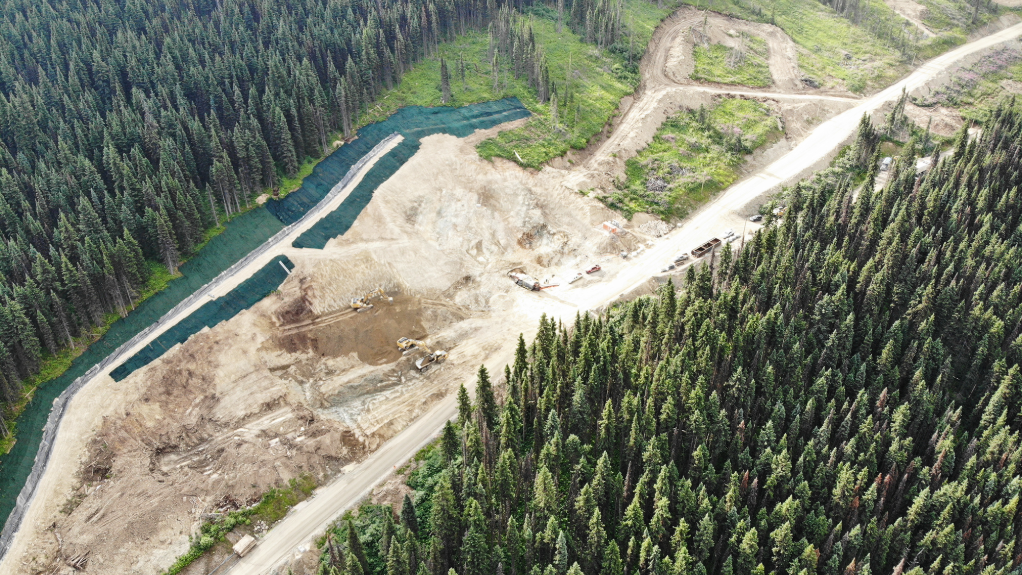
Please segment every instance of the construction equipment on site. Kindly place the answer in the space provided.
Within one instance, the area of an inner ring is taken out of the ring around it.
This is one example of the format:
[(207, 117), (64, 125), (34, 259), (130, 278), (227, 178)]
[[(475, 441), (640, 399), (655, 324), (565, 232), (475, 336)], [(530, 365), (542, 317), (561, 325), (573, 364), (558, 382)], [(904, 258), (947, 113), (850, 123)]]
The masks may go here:
[(432, 365), (446, 360), (448, 353), (443, 350), (436, 350), (416, 360), (415, 365), (420, 372), (425, 372)]
[(404, 337), (397, 340), (397, 345), (404, 353), (416, 347), (427, 354), (415, 361), (415, 366), (421, 372), (426, 371), (432, 364), (444, 361), (448, 357), (448, 352), (443, 350), (432, 351), (425, 342)]
[(425, 343), (419, 340), (416, 340), (405, 337), (402, 337), (397, 340), (397, 346), (403, 353), (417, 347), (426, 351), (428, 348)]
[(722, 242), (719, 238), (714, 237), (705, 243), (691, 250), (691, 254), (694, 258), (698, 258), (708, 253)]
[[(387, 297), (381, 286), (359, 297), (353, 298), (351, 300), (351, 308), (359, 312), (370, 309), (374, 307), (370, 300), (375, 297)], [(393, 298), (388, 298), (389, 301), (393, 301)]]
[(507, 273), (508, 277), (512, 279), (516, 284), (525, 289), (532, 291), (538, 291), (554, 287), (558, 287), (559, 284), (543, 285), (537, 280), (527, 274), (520, 268), (515, 268)]
[(539, 291), (541, 288), (539, 281), (524, 273), (512, 271), (508, 273), (508, 276), (518, 285), (526, 289), (533, 291)]

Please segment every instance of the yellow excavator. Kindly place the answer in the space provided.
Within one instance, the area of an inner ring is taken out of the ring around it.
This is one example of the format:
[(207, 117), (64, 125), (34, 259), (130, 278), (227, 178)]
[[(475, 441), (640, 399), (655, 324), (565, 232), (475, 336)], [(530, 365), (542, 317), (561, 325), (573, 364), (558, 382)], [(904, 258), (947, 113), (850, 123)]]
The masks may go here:
[(448, 357), (448, 352), (443, 350), (432, 351), (425, 342), (404, 337), (402, 337), (397, 341), (397, 345), (402, 352), (406, 352), (414, 348), (422, 350), (426, 355), (416, 360), (415, 365), (420, 372), (424, 372), (432, 365), (443, 361)]
[[(374, 307), (370, 300), (375, 297), (387, 297), (381, 286), (359, 297), (353, 298), (351, 300), (351, 308), (359, 312), (370, 309)], [(389, 301), (393, 301), (391, 297)]]

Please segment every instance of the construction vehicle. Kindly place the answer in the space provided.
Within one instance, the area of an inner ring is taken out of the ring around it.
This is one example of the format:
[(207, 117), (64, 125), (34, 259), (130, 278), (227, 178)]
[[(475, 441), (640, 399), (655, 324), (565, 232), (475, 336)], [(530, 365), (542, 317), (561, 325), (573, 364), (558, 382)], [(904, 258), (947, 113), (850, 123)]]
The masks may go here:
[[(359, 312), (370, 309), (374, 307), (370, 300), (375, 297), (387, 297), (381, 286), (359, 297), (353, 298), (351, 300), (351, 308)], [(394, 298), (388, 298), (391, 302)]]
[(429, 353), (415, 361), (415, 367), (421, 372), (426, 372), (432, 364), (441, 362), (447, 359), (448, 353), (443, 350), (438, 350)]
[(397, 340), (397, 345), (402, 352), (406, 352), (412, 349), (418, 348), (427, 354), (415, 361), (415, 366), (421, 372), (426, 371), (432, 364), (444, 361), (448, 357), (448, 352), (441, 350), (432, 351), (425, 342), (404, 337)]
[[(543, 285), (537, 280), (521, 271), (511, 270), (507, 275), (519, 286), (531, 291), (538, 291), (554, 287), (558, 287), (558, 284), (547, 285)], [(517, 268), (515, 269), (519, 270), (522, 268)]]
[(519, 286), (532, 291), (539, 291), (541, 287), (539, 282), (530, 276), (524, 273), (514, 272), (509, 272), (508, 276)]

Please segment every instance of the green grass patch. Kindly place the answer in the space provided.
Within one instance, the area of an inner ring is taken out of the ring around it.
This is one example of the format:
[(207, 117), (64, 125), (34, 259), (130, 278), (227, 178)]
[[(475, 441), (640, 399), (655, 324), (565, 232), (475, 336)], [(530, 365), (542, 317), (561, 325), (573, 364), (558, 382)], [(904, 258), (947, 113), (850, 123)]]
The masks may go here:
[[(986, 24), (999, 15), (1001, 10), (997, 4), (992, 2), (987, 6), (980, 5), (979, 12), (975, 10), (975, 2), (969, 2), (965, 0), (918, 0), (926, 9), (922, 15), (923, 25), (933, 32), (964, 35), (978, 27)], [(976, 17), (973, 22), (974, 13)]]
[[(660, 21), (670, 13), (671, 8), (660, 9), (645, 0), (626, 0), (624, 20), (631, 34), (605, 51), (585, 42), (565, 25), (559, 35), (550, 10), (535, 9), (530, 16), (537, 44), (542, 48), (559, 101), (556, 126), (551, 103), (541, 103), (523, 78), (515, 78), (510, 74), (506, 59), (502, 58), (498, 87), (494, 89), (488, 53), (488, 35), (484, 32), (472, 32), (440, 46), (440, 53), (455, 70), (459, 59), (464, 59), (466, 72), (464, 81), (452, 71), (451, 86), (453, 101), (449, 104), (459, 106), (511, 96), (518, 97), (534, 115), (523, 126), (500, 134), (479, 144), (478, 151), (483, 158), (501, 157), (531, 168), (538, 168), (545, 162), (574, 148), (583, 149), (594, 135), (599, 134), (615, 112), (622, 97), (633, 92), (638, 83), (638, 59)], [(359, 125), (384, 119), (401, 107), (409, 105), (441, 106), (439, 56), (421, 62), (403, 76), (400, 85), (384, 93), (373, 108), (359, 117)]]
[(673, 217), (681, 218), (737, 179), (739, 166), (744, 162), (744, 156), (781, 135), (777, 118), (766, 105), (752, 100), (725, 98), (709, 108), (680, 111), (666, 120), (647, 147), (626, 162), (626, 179), (606, 201), (612, 207), (630, 216), (637, 212), (650, 212), (666, 218)]
[(693, 53), (695, 64), (694, 71), (691, 77), (697, 80), (754, 87), (765, 87), (773, 85), (768, 63), (768, 45), (763, 39), (753, 36), (743, 36), (741, 42), (744, 48), (739, 50), (720, 44), (712, 44), (708, 46), (696, 45)]
[[(600, 133), (616, 111), (621, 98), (633, 92), (638, 84), (637, 54), (629, 59), (629, 46), (617, 45), (602, 51), (584, 41), (566, 27), (557, 35), (555, 21), (545, 18), (534, 18), (533, 23), (537, 44), (541, 46), (548, 62), (551, 80), (559, 97), (556, 122), (551, 103), (540, 104), (530, 90), (514, 93), (535, 115), (523, 126), (500, 134), (479, 144), (477, 149), (481, 157), (488, 159), (495, 157), (505, 158), (524, 166), (538, 169), (543, 163), (572, 149), (584, 149), (593, 137)], [(666, 9), (657, 11), (653, 5), (642, 0), (629, 0), (625, 2), (626, 21), (632, 21), (633, 31), (630, 44), (636, 53), (641, 53), (657, 23), (670, 12)]]
[(292, 507), (309, 496), (316, 487), (316, 481), (310, 476), (304, 475), (299, 478), (291, 480), (287, 488), (274, 488), (265, 493), (259, 503), (250, 509), (250, 517), (263, 521), (270, 525), (282, 519)]
[(316, 165), (326, 157), (326, 155), (316, 158), (306, 158), (300, 166), (298, 171), (294, 176), (290, 177), (285, 176), (281, 179), (280, 186), (280, 193), (279, 197), (284, 197), (289, 193), (300, 188), (305, 178), (311, 174)]
[(269, 526), (283, 518), (290, 509), (299, 502), (308, 498), (317, 485), (312, 476), (304, 475), (290, 481), (288, 487), (272, 489), (265, 493), (259, 503), (254, 506), (230, 512), (215, 520), (204, 522), (201, 526), (198, 534), (192, 537), (190, 548), (186, 554), (178, 558), (170, 568), (164, 571), (164, 575), (177, 575), (205, 553), (225, 540), (226, 535), (237, 527), (250, 524), (255, 520), (262, 520)]
[[(890, 26), (912, 25), (895, 13), (880, 0), (864, 0), (863, 5), (868, 7), (868, 14), (863, 17), (861, 26), (842, 16), (826, 5), (816, 0), (684, 0), (690, 4), (702, 8), (707, 8), (751, 21), (773, 23), (785, 31), (798, 46), (798, 63), (804, 75), (822, 87), (846, 88), (856, 93), (884, 87), (909, 70), (911, 58), (900, 51), (901, 43), (890, 36)], [(873, 24), (878, 22), (887, 27), (882, 29)]]

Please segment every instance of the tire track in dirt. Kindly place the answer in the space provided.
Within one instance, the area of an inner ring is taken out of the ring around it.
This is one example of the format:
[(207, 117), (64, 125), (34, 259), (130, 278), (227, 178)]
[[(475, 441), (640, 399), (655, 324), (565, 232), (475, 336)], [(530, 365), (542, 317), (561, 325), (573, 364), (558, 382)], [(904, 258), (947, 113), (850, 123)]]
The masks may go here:
[[(716, 95), (778, 100), (782, 102), (817, 101), (829, 106), (830, 115), (842, 111), (841, 104), (854, 103), (860, 99), (839, 94), (807, 89), (803, 84), (797, 62), (796, 45), (781, 29), (773, 25), (752, 23), (687, 7), (674, 12), (656, 31), (640, 64), (642, 79), (635, 95), (622, 106), (621, 115), (609, 136), (595, 148), (582, 164), (566, 177), (563, 185), (570, 190), (581, 190), (609, 185), (612, 179), (623, 172), (623, 161), (648, 144), (669, 113), (678, 107), (697, 107)], [(693, 47), (695, 33), (703, 34), (703, 30), (709, 32), (708, 37), (714, 41), (725, 40), (731, 30), (740, 30), (763, 38), (768, 43), (769, 55), (768, 59), (774, 86), (769, 89), (762, 89), (695, 82), (689, 78), (694, 69)], [(702, 31), (694, 30), (702, 25)]]
[[(596, 310), (649, 283), (657, 268), (680, 249), (686, 249), (716, 232), (722, 225), (734, 225), (738, 211), (751, 201), (823, 160), (852, 135), (861, 115), (875, 110), (898, 97), (904, 87), (911, 90), (924, 85), (960, 59), (1022, 35), (1022, 23), (1011, 28), (964, 46), (925, 64), (901, 81), (819, 126), (800, 146), (759, 173), (724, 191), (678, 228), (640, 256), (628, 259), (616, 273), (580, 289), (565, 291), (559, 299), (532, 296), (527, 313), (500, 316), (507, 323), (499, 324), (496, 315), (477, 319), (476, 323), (500, 327), (476, 332), (477, 336), (463, 342), (459, 350), (468, 356), (483, 356), (491, 373), (498, 373), (501, 367), (512, 360), (516, 332), (531, 333), (538, 315), (544, 312), (550, 317), (569, 317), (579, 310)], [(456, 416), (455, 396), (450, 394), (371, 455), (331, 483), (317, 490), (313, 499), (298, 507), (268, 534), (254, 550), (230, 569), (232, 574), (267, 574), (310, 542), (340, 513), (358, 504), (366, 494), (435, 437), (446, 421)], [(628, 113), (655, 110), (657, 93), (646, 87)], [(616, 132), (608, 142), (616, 141)]]

